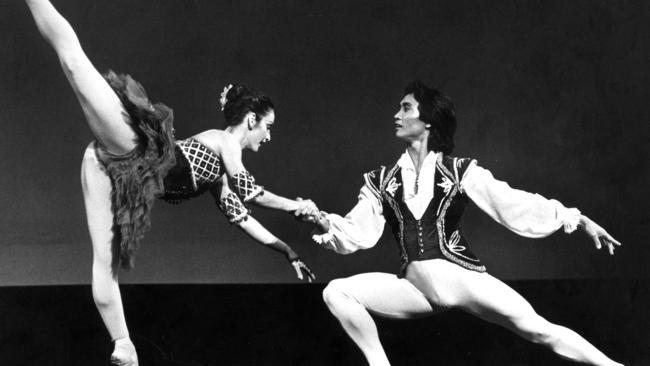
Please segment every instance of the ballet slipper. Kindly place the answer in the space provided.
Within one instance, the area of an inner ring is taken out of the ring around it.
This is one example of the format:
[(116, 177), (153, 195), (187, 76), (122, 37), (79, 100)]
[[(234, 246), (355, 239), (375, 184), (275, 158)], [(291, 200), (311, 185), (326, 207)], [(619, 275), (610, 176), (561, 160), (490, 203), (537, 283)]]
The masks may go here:
[(137, 366), (139, 365), (136, 351), (135, 347), (129, 338), (123, 338), (115, 341), (115, 347), (110, 359), (111, 366)]

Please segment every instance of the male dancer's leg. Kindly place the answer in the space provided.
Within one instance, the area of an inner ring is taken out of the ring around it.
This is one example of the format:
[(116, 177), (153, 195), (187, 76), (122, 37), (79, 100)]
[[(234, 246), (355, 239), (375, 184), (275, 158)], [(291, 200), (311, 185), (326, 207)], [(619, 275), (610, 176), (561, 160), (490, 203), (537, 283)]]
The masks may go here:
[(376, 325), (370, 314), (371, 313), (385, 317), (405, 319), (426, 316), (435, 312), (431, 305), (421, 292), (405, 279), (401, 279), (394, 275), (385, 273), (366, 273), (342, 279), (337, 279), (330, 282), (323, 292), (325, 302), (334, 316), (338, 319), (345, 331), (362, 351), (370, 366), (384, 366), (390, 364), (378, 336)]
[(582, 337), (570, 329), (551, 323), (536, 313), (530, 304), (520, 295), (504, 283), (488, 274), (468, 270), (444, 260), (432, 260), (412, 263), (409, 273), (415, 286), (433, 302), (462, 309), (480, 318), (507, 328), (529, 341), (544, 345), (563, 358), (594, 365), (605, 365), (612, 366), (620, 364), (611, 360)]

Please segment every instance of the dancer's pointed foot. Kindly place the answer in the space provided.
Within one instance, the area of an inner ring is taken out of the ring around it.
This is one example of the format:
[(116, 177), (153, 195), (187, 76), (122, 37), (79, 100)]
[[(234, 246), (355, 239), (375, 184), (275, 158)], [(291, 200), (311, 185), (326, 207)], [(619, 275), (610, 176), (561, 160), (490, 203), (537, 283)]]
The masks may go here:
[(115, 341), (115, 347), (110, 359), (111, 366), (138, 366), (138, 360), (136, 351), (135, 347), (129, 338), (122, 338)]

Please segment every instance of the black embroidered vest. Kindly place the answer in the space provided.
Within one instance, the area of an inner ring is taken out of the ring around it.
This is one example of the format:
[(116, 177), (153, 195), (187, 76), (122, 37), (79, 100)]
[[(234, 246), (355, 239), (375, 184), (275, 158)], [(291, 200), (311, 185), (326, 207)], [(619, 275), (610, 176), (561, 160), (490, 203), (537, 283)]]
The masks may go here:
[(460, 184), (472, 160), (450, 157), (439, 154), (436, 162), (433, 197), (421, 218), (417, 221), (404, 203), (401, 168), (396, 164), (389, 168), (383, 167), (365, 174), (364, 178), (367, 184), (383, 205), (383, 212), (397, 242), (401, 260), (399, 275), (403, 276), (409, 263), (413, 261), (442, 258), (468, 269), (483, 272), (487, 270), (471, 251), (461, 232), (461, 218), (469, 199), (460, 188)]

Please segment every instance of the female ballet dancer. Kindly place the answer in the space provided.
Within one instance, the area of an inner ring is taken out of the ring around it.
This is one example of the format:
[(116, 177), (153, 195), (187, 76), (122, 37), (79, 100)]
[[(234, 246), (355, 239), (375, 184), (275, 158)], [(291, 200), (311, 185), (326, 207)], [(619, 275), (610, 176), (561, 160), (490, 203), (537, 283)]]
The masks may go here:
[(92, 289), (94, 301), (114, 344), (111, 361), (115, 365), (138, 366), (137, 354), (127, 329), (118, 282), (118, 267), (131, 268), (138, 243), (150, 225), (150, 212), (154, 199), (159, 197), (169, 202), (177, 203), (208, 191), (213, 195), (219, 208), (229, 220), (258, 242), (283, 254), (294, 268), (299, 279), (313, 280), (314, 276), (292, 248), (272, 234), (250, 215), (245, 202), (302, 215), (313, 215), (319, 211), (312, 201), (280, 197), (262, 188), (245, 168), (241, 161), (242, 149), (256, 151), (271, 138), (270, 130), (275, 118), (273, 104), (267, 96), (239, 85), (225, 87), (220, 101), (227, 125), (224, 130), (207, 130), (184, 140), (174, 140), (172, 124), (173, 116), (171, 109), (161, 104), (151, 104), (142, 86), (128, 76), (110, 72), (102, 77), (87, 58), (73, 29), (48, 0), (26, 0), (39, 31), (56, 52), (64, 72), (79, 101), (90, 128), (96, 140), (87, 147), (83, 159), (81, 177), (88, 224), (93, 248)]
[(511, 288), (486, 272), (486, 268), (472, 252), (462, 233), (461, 220), (464, 209), (470, 200), (494, 219), (516, 233), (528, 237), (537, 238), (550, 235), (561, 227), (568, 233), (580, 228), (590, 236), (598, 249), (604, 246), (614, 255), (614, 247), (621, 245), (601, 227), (576, 209), (568, 209), (558, 201), (512, 188), (506, 183), (495, 179), (489, 171), (477, 165), (475, 160), (451, 157), (456, 121), (453, 103), (443, 93), (416, 81), (406, 88), (394, 121), (396, 137), (406, 145), (406, 150), (397, 162), (365, 174), (357, 205), (344, 217), (334, 214), (322, 214), (304, 219), (314, 220), (321, 233), (313, 238), (324, 247), (345, 254), (375, 246), (388, 222), (398, 244), (401, 266), (398, 274), (366, 273), (331, 281), (323, 293), (325, 303), (347, 333), (360, 349), (371, 366), (386, 366), (390, 364), (378, 336), (377, 328), (370, 314), (392, 318), (414, 318), (427, 316), (453, 308), (460, 309), (487, 321), (503, 326), (530, 341), (544, 345), (563, 358), (592, 365), (620, 366), (572, 330), (549, 322), (538, 314), (524, 298)]

